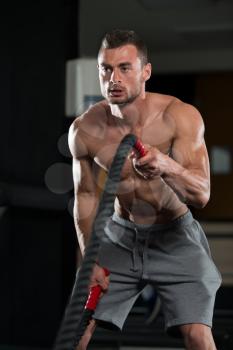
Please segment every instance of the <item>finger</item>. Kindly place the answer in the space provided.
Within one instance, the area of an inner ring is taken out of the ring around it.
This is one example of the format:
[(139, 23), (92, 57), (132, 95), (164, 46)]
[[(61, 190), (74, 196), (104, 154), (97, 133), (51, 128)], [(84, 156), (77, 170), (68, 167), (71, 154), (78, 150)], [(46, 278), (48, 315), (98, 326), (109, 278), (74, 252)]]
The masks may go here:
[(136, 166), (143, 166), (149, 163), (152, 159), (150, 152), (149, 151), (146, 155), (140, 158), (136, 159), (136, 163), (135, 161)]
[(133, 150), (132, 150), (129, 155), (128, 157), (129, 159), (136, 158), (137, 158), (137, 153)]
[(146, 180), (147, 180), (147, 176), (146, 173), (139, 170), (135, 167), (134, 168), (135, 172), (141, 177)]
[(144, 175), (146, 175), (146, 176), (151, 174), (152, 173), (154, 169), (152, 169), (149, 165), (145, 164), (147, 165), (139, 166), (135, 165), (134, 169), (138, 172), (139, 172)]
[(100, 285), (102, 290), (104, 291), (108, 291), (107, 290), (109, 286), (109, 283), (107, 281), (103, 281), (100, 283), (98, 284)]
[(98, 284), (100, 285), (103, 290), (106, 290), (108, 288), (109, 284), (109, 277), (106, 276), (106, 277), (99, 279), (97, 279)]

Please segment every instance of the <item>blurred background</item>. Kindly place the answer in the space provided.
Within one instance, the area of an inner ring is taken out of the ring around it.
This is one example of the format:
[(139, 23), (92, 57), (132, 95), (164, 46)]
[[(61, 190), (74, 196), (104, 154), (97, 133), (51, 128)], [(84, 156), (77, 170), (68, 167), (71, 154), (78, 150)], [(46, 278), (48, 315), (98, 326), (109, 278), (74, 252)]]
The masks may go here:
[[(219, 350), (233, 350), (233, 171), (233, 0), (100, 0), (26, 1), (6, 3), (2, 4), (1, 19), (2, 30), (1, 49), (1, 67), (0, 188), (0, 350), (51, 349), (66, 304), (74, 282), (78, 247), (72, 218), (73, 188), (71, 169), (71, 159), (67, 145), (67, 132), (75, 116), (100, 98), (96, 68), (96, 57), (100, 41), (105, 32), (114, 28), (133, 29), (142, 37), (148, 46), (150, 60), (153, 66), (153, 74), (147, 86), (147, 90), (173, 95), (196, 106), (202, 114), (206, 127), (206, 142), (210, 158), (212, 189), (211, 199), (205, 209), (193, 211), (204, 227), (212, 250), (213, 257), (223, 276), (223, 283), (218, 293), (214, 318), (214, 335)], [(157, 319), (148, 321), (153, 309), (155, 295), (150, 291), (134, 307), (122, 334), (102, 331), (97, 332), (90, 347), (129, 350), (133, 348), (142, 349), (148, 348), (165, 349), (183, 348), (183, 344), (164, 335), (161, 314)]]

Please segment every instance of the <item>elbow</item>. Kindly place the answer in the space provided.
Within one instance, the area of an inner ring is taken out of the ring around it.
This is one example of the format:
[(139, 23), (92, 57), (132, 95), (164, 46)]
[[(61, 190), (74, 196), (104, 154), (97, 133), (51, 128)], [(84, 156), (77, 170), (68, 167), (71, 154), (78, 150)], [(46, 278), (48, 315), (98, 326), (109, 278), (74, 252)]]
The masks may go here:
[(195, 207), (198, 209), (202, 209), (206, 206), (209, 201), (210, 197), (210, 185), (209, 181), (206, 180), (206, 181), (203, 180), (202, 184), (196, 193), (195, 198)]
[(205, 193), (200, 193), (200, 194), (196, 196), (195, 201), (194, 207), (198, 209), (203, 209), (207, 204), (210, 198), (210, 194), (209, 191)]

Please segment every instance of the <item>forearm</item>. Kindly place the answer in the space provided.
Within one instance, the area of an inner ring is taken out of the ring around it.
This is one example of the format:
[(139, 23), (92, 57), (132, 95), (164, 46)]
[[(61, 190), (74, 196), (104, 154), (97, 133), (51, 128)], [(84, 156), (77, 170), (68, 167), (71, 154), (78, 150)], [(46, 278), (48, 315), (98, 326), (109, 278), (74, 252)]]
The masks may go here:
[(210, 187), (208, 178), (200, 173), (200, 171), (193, 169), (187, 169), (182, 166), (171, 158), (169, 158), (168, 165), (166, 169), (162, 176), (163, 179), (169, 187), (171, 187), (180, 199), (181, 201), (198, 208), (201, 208), (205, 206), (209, 199), (210, 193)]
[(76, 230), (78, 241), (82, 256), (85, 254), (85, 250), (89, 242), (92, 231), (92, 226), (95, 219), (96, 214), (98, 205), (98, 198), (94, 195), (93, 195), (83, 193), (78, 195), (78, 198), (75, 199), (74, 208), (74, 222)]
[[(93, 195), (82, 193), (81, 195), (79, 194), (75, 201), (74, 208), (74, 220), (77, 234), (80, 248), (82, 256), (85, 256), (85, 251), (88, 245), (89, 241), (91, 237), (92, 230), (92, 226), (95, 219), (98, 203), (99, 201), (97, 196), (93, 194)], [(103, 291), (107, 291), (109, 284), (109, 278), (102, 267), (101, 268), (97, 262), (93, 267), (92, 273), (90, 277), (90, 288), (97, 285), (101, 287)]]

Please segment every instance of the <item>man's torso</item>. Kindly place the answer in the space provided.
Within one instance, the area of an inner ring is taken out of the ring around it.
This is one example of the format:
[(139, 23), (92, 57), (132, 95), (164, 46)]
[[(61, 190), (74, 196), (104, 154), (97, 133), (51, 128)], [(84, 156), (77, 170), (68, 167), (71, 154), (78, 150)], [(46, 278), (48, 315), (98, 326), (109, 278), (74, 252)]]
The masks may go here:
[[(173, 118), (167, 113), (168, 107), (176, 99), (172, 97), (158, 94), (147, 94), (148, 101), (146, 111), (148, 116), (143, 126), (137, 126), (129, 128), (125, 123), (118, 118), (112, 115), (109, 107), (106, 102), (102, 102), (94, 107), (93, 113), (89, 112), (84, 117), (80, 125), (85, 135), (85, 143), (87, 147), (89, 155), (99, 167), (108, 171), (120, 142), (126, 134), (133, 133), (141, 140), (144, 145), (154, 146), (163, 153), (172, 156), (172, 144), (174, 139), (175, 129), (175, 124)], [(183, 214), (187, 211), (186, 205), (180, 201), (174, 192), (164, 181), (161, 176), (157, 176), (150, 180), (145, 179), (136, 172), (132, 164), (132, 160), (128, 158), (126, 160), (121, 173), (121, 180), (118, 189), (117, 198), (115, 204), (115, 209), (119, 216), (137, 223), (163, 223), (168, 222)]]

